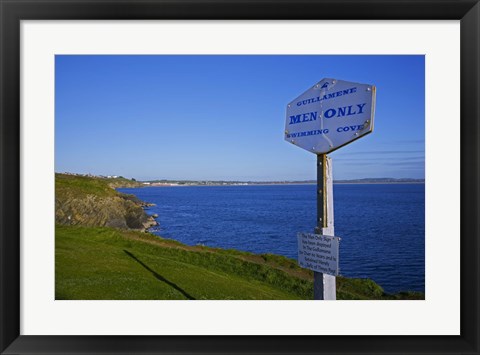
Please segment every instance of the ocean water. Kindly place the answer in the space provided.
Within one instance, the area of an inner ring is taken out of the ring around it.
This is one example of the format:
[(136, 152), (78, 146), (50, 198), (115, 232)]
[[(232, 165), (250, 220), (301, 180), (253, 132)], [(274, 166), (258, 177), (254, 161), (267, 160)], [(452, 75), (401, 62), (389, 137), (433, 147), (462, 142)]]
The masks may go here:
[[(257, 253), (272, 253), (297, 259), (297, 241), (296, 236), (298, 232), (313, 232), (316, 222), (316, 202), (315, 185), (249, 185), (244, 186), (196, 186), (125, 188), (118, 191), (134, 194), (142, 200), (157, 204), (146, 211), (150, 214), (157, 213), (160, 226), (152, 228), (152, 233), (190, 245), (202, 244), (213, 247), (230, 248)], [(341, 275), (348, 277), (371, 278), (383, 287), (386, 292), (413, 291), (424, 291), (425, 234), (424, 230), (425, 192), (423, 184), (334, 184), (334, 203), (335, 235), (341, 237), (339, 262)]]

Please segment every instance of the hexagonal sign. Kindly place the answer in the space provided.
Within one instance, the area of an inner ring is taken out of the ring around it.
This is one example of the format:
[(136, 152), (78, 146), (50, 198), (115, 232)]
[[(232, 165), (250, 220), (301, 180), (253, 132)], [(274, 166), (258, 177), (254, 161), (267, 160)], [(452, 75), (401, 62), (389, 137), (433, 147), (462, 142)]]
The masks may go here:
[(372, 132), (374, 125), (375, 97), (376, 89), (373, 85), (350, 82), (328, 78), (326, 77), (287, 105), (285, 128), (285, 140), (300, 147), (316, 154), (329, 153)]

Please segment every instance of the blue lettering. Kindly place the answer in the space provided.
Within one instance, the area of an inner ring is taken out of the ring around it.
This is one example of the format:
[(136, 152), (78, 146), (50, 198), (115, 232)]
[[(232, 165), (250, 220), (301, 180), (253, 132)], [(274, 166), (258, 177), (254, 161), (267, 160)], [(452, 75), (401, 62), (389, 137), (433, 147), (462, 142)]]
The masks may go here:
[(337, 117), (345, 116), (346, 111), (346, 107), (341, 107), (338, 109), (338, 113)]
[(336, 110), (334, 109), (330, 109), (326, 111), (324, 115), (325, 115), (326, 118), (330, 118), (334, 116), (336, 114)]
[(352, 108), (353, 106), (351, 105), (349, 106), (348, 107), (347, 117), (349, 115), (353, 115), (357, 113), (358, 112), (354, 111), (352, 113)]
[(329, 129), (327, 128), (324, 129), (316, 130), (305, 131), (301, 132), (290, 133), (286, 135), (286, 138), (294, 138), (307, 136), (323, 134), (327, 134), (329, 133)]
[[(296, 105), (299, 106), (310, 104), (321, 101), (331, 99), (337, 97), (354, 93), (357, 91), (357, 87), (347, 89), (327, 94), (325, 94), (321, 97), (319, 96), (310, 98), (300, 101), (297, 102)], [(326, 84), (321, 87), (324, 88)]]
[(289, 124), (294, 124), (312, 121), (317, 120), (317, 116), (318, 112), (307, 112), (309, 113), (297, 114), (299, 115), (290, 116), (290, 120)]
[(357, 106), (359, 109), (358, 115), (359, 114), (363, 113), (363, 108), (365, 107), (366, 103), (362, 103), (364, 104), (357, 104)]
[(288, 124), (293, 124), (300, 123), (300, 115), (295, 115), (297, 116), (290, 116), (290, 123)]
[(337, 127), (336, 131), (340, 133), (343, 132), (354, 131), (363, 130), (364, 128), (364, 126), (362, 125), (357, 125), (355, 126), (349, 126)]
[(366, 103), (362, 103), (364, 104), (358, 104), (357, 103), (356, 108), (352, 105), (341, 107), (328, 109), (324, 114), (325, 118), (330, 118), (335, 116), (337, 117), (341, 117), (360, 114), (364, 113), (364, 109), (366, 105)]

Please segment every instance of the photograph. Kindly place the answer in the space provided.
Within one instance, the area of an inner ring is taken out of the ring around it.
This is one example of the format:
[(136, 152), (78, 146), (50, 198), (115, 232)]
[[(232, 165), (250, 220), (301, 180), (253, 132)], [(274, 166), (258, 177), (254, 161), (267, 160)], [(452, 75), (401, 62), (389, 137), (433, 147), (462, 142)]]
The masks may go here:
[(55, 300), (427, 300), (425, 289), (425, 55), (65, 55), (57, 54), (54, 59), (55, 89)]
[(0, 0), (0, 196), (0, 355), (75, 354), (480, 354), (478, 206), (480, 186), (479, 170), (480, 0), (355, 1), (137, 0)]

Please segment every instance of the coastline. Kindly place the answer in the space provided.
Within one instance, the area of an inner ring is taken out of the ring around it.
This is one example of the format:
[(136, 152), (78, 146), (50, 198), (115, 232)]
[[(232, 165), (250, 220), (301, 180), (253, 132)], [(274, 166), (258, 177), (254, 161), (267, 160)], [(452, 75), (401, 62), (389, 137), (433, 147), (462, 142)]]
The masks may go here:
[[(271, 186), (294, 185), (296, 186), (301, 185), (316, 185), (316, 182), (300, 183), (290, 182), (292, 183), (260, 183), (224, 184), (225, 183), (219, 184), (169, 184), (149, 185), (139, 186), (148, 188), (151, 187), (187, 187), (194, 186), (205, 187), (209, 187), (216, 186), (214, 187), (232, 186), (238, 187), (247, 186)], [(425, 184), (425, 182), (333, 182), (334, 185), (396, 185)], [(127, 188), (138, 188), (136, 187), (124, 187)]]
[[(228, 248), (235, 248), (256, 253), (269, 252), (286, 256), (292, 258), (297, 256), (291, 253), (291, 249), (278, 251), (275, 245), (268, 249), (257, 248), (245, 249), (245, 242), (235, 245), (230, 242), (223, 243), (219, 238), (212, 236), (203, 238), (196, 237), (194, 232), (190, 238), (188, 229), (185, 233), (180, 229), (189, 223), (193, 223), (192, 226), (199, 226), (199, 230), (213, 230), (213, 224), (208, 224), (209, 218), (204, 214), (195, 212), (193, 213), (191, 208), (187, 209), (181, 207), (179, 215), (172, 218), (173, 212), (171, 207), (178, 195), (181, 201), (184, 201), (182, 196), (189, 196), (186, 201), (191, 201), (191, 196), (198, 194), (199, 199), (198, 206), (196, 202), (193, 207), (204, 206), (204, 202), (210, 203), (208, 199), (232, 196), (236, 196), (241, 199), (245, 200), (247, 196), (260, 196), (257, 194), (267, 194), (264, 196), (279, 196), (279, 194), (299, 191), (303, 193), (305, 198), (312, 199), (316, 196), (311, 194), (312, 188), (316, 186), (315, 184), (307, 184), (311, 187), (300, 187), (305, 184), (288, 184), (292, 187), (280, 188), (257, 187), (241, 189), (229, 188), (223, 189), (219, 188), (203, 189), (199, 188), (187, 189), (171, 189), (131, 190), (125, 189), (124, 192), (138, 194), (139, 198), (157, 203), (161, 207), (163, 199), (168, 207), (167, 209), (153, 207), (149, 213), (157, 212), (160, 216), (158, 220), (162, 228), (152, 227), (149, 232), (161, 236), (180, 241), (189, 245), (205, 245)], [(344, 187), (338, 187), (338, 191), (348, 196), (351, 192), (368, 193), (371, 191), (390, 191), (395, 195), (399, 192), (412, 190), (421, 192), (425, 185), (419, 184), (396, 184), (401, 186), (392, 186), (392, 184), (380, 184), (378, 183), (363, 187), (343, 183), (340, 185), (349, 185)], [(224, 220), (228, 220), (228, 215), (221, 213), (217, 215), (217, 219)], [(390, 288), (390, 283), (396, 283), (388, 280), (385, 284), (387, 289), (391, 292), (396, 292)], [(232, 240), (227, 227), (224, 232), (228, 237), (224, 240)], [(251, 238), (248, 229), (245, 229), (245, 238)], [(378, 281), (381, 286), (385, 281), (381, 275)], [(375, 279), (375, 271), (367, 276)], [(251, 220), (255, 220), (256, 217), (250, 214)], [(153, 196), (164, 196), (160, 199), (157, 199)], [(414, 290), (422, 291), (421, 286)], [(184, 217), (184, 215), (192, 216), (196, 218)], [(363, 275), (357, 272), (354, 276)], [(288, 231), (294, 235), (296, 231)], [(291, 202), (285, 202), (290, 206)], [(243, 227), (235, 227), (239, 230)], [(217, 243), (218, 238), (221, 242)], [(268, 187), (273, 184), (267, 184)], [(250, 207), (246, 210), (252, 210)], [(284, 217), (280, 220), (286, 220)]]
[[(127, 192), (133, 186), (111, 187), (108, 180), (56, 174), (56, 251), (60, 260), (56, 272), (56, 299), (122, 299), (125, 295), (116, 291), (124, 286), (124, 274), (128, 273), (130, 285), (136, 285), (140, 278), (148, 283), (148, 287), (134, 287), (135, 295), (128, 295), (129, 299), (183, 299), (182, 293), (173, 295), (170, 284), (162, 285), (165, 289), (163, 294), (158, 294), (158, 282), (150, 274), (132, 266), (131, 261), (143, 260), (143, 256), (148, 255), (148, 266), (160, 270), (168, 270), (170, 281), (184, 285), (192, 297), (199, 299), (256, 299), (260, 297), (258, 290), (250, 290), (250, 279), (255, 278), (260, 281), (267, 299), (311, 299), (313, 290), (311, 272), (298, 266), (296, 260), (277, 253), (263, 253), (242, 251), (236, 248), (207, 247), (200, 244), (192, 245), (185, 244), (175, 239), (166, 239), (152, 230), (159, 224), (159, 211), (150, 208), (159, 202), (146, 198), (148, 194), (141, 198)], [(424, 293), (414, 291), (410, 292), (389, 293), (371, 279), (360, 279), (339, 277), (339, 299), (424, 299)], [(204, 269), (211, 268), (218, 272), (234, 275), (227, 296), (218, 290), (225, 286), (224, 278), (210, 280), (218, 285), (210, 290), (199, 290), (191, 280), (198, 271), (209, 277), (213, 275)], [(78, 271), (77, 265), (83, 265), (82, 272), (88, 269), (91, 275), (95, 275), (102, 286), (100, 293), (98, 287), (91, 288)], [(113, 278), (110, 272), (112, 265), (122, 265), (125, 271), (119, 279)], [(176, 263), (184, 266), (186, 262), (195, 273), (178, 273)], [(93, 262), (98, 257), (99, 247), (105, 257), (101, 264)], [(72, 292), (71, 279), (75, 282), (80, 293)], [(292, 183), (288, 185), (314, 185), (311, 183)], [(284, 184), (251, 184), (262, 186), (283, 185)], [(109, 279), (113, 284), (102, 282), (105, 278)], [(99, 272), (99, 264), (107, 266)], [(291, 289), (285, 291), (285, 285), (292, 285)], [(222, 184), (217, 186), (247, 186)], [(161, 256), (168, 256), (168, 263)], [(275, 274), (273, 283), (268, 281)], [(125, 188), (124, 193), (117, 190)], [(242, 289), (244, 283), (248, 289)], [(235, 270), (230, 268), (235, 263)], [(80, 254), (75, 250), (83, 250)]]

